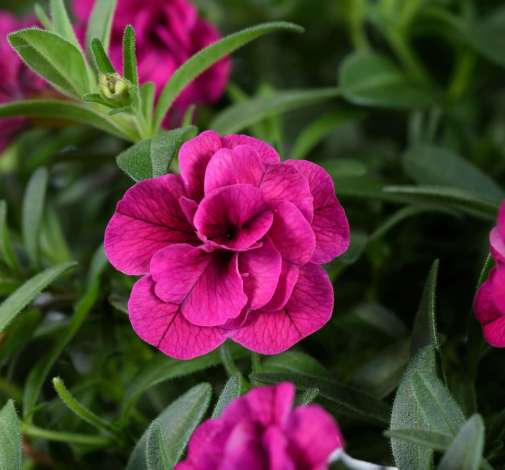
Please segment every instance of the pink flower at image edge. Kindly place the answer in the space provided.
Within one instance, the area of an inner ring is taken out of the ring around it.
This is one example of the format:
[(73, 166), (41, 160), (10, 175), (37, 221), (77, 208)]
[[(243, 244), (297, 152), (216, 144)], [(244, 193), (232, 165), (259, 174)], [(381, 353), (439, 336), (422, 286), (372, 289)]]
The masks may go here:
[(142, 339), (173, 358), (186, 359), (205, 354), (229, 339), (251, 350), (264, 354), (276, 354), (286, 350), (302, 339), (318, 330), (330, 319), (333, 309), (333, 288), (326, 272), (320, 265), (329, 262), (347, 250), (349, 243), (349, 226), (344, 210), (336, 198), (332, 178), (323, 168), (309, 161), (282, 161), (273, 147), (259, 140), (243, 135), (221, 136), (208, 130), (184, 144), (179, 153), (181, 175), (171, 174), (139, 182), (129, 189), (119, 203), (105, 231), (105, 251), (112, 265), (125, 274), (143, 276), (134, 286), (129, 301), (129, 313), (133, 328)]
[[(220, 34), (213, 25), (199, 17), (196, 7), (186, 0), (152, 0), (148, 2), (141, 0), (119, 0), (113, 22), (110, 47), (111, 59), (117, 71), (121, 71), (122, 59), (122, 35), (126, 26), (132, 24), (136, 32), (136, 49), (138, 58), (139, 76), (141, 83), (154, 82), (158, 95), (177, 68), (197, 52), (221, 38)], [(185, 110), (192, 104), (211, 104), (218, 100), (223, 94), (229, 79), (231, 68), (231, 59), (224, 58), (192, 82), (183, 92), (174, 105), (174, 109), (166, 125), (177, 125)], [(78, 21), (77, 30), (79, 36), (83, 41), (86, 28), (95, 0), (74, 0), (73, 9)]]
[(206, 470), (212, 468), (239, 468), (243, 470), (276, 469), (286, 469), (323, 470), (328, 468), (328, 460), (333, 451), (343, 448), (344, 442), (340, 429), (331, 416), (324, 409), (317, 405), (300, 406), (293, 409), (295, 389), (291, 383), (282, 383), (276, 386), (256, 388), (227, 406), (220, 417), (206, 421), (199, 426), (193, 434), (189, 443), (187, 459), (176, 465), (175, 470)]
[(495, 267), (491, 269), (487, 279), (480, 287), (477, 293), (474, 304), (474, 309), (477, 320), (481, 323), (485, 340), (493, 347), (501, 348), (505, 348), (505, 203), (502, 203), (498, 216), (497, 226), (493, 228), (490, 234), (490, 242), (491, 254), (495, 263)]

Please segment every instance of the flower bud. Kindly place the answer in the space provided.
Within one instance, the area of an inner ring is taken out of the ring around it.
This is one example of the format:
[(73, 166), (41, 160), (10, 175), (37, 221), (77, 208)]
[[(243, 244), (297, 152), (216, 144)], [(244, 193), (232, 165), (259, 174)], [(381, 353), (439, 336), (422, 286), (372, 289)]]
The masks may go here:
[(116, 73), (110, 73), (106, 74), (100, 74), (99, 79), (99, 90), (103, 98), (118, 106), (128, 106), (130, 99), (129, 91), (130, 93), (131, 86), (130, 82)]

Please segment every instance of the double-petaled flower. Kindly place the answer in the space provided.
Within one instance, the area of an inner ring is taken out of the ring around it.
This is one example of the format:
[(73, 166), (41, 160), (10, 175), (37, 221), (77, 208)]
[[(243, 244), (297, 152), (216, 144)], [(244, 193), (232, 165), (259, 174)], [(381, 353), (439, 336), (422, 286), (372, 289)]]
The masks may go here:
[(130, 319), (137, 334), (169, 356), (186, 359), (204, 354), (219, 346), (228, 338), (254, 351), (265, 354), (278, 354), (320, 328), (330, 319), (333, 308), (333, 289), (325, 270), (320, 266), (346, 251), (349, 243), (349, 225), (344, 211), (336, 197), (332, 179), (319, 165), (306, 161), (281, 161), (276, 151), (266, 143), (244, 135), (221, 136), (208, 130), (184, 144), (179, 153), (181, 175), (171, 174), (139, 182), (129, 189), (118, 205), (105, 233), (105, 249), (110, 262), (124, 274), (144, 276), (134, 285), (129, 302)]

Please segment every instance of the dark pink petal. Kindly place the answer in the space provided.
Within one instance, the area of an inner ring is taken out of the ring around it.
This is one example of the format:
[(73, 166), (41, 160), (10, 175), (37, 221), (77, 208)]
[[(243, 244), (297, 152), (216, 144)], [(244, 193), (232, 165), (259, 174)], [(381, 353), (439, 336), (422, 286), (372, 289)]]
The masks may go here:
[(295, 470), (300, 467), (298, 462), (294, 462), (288, 450), (288, 440), (283, 430), (277, 426), (269, 426), (263, 435), (263, 444), (268, 454), (268, 470)]
[(208, 162), (217, 151), (222, 148), (221, 137), (215, 131), (206, 131), (183, 144), (179, 152), (179, 163), (180, 171), (190, 197), (198, 201), (203, 197), (204, 189), (204, 177)]
[(293, 204), (287, 201), (278, 201), (271, 205), (274, 215), (274, 220), (269, 235), (275, 246), (285, 260), (295, 264), (302, 265), (310, 261), (314, 253), (316, 242), (314, 233), (310, 224), (299, 209)]
[(285, 429), (290, 442), (290, 453), (300, 467), (298, 468), (322, 469), (327, 468), (327, 463), (329, 458), (333, 451), (344, 447), (344, 441), (339, 428), (330, 414), (321, 407), (317, 405), (312, 405), (308, 406), (302, 406), (294, 410), (289, 419)]
[(330, 175), (320, 166), (308, 161), (298, 160), (294, 160), (286, 163), (293, 166), (307, 178), (314, 200), (314, 216), (312, 221), (312, 225), (316, 238), (317, 243), (314, 255), (311, 261), (318, 264), (326, 263), (345, 252), (348, 248), (350, 241), (350, 233), (349, 224), (344, 210), (340, 203), (336, 197), (333, 181)]
[(293, 167), (285, 164), (271, 166), (265, 173), (260, 186), (266, 201), (274, 201), (283, 200), (291, 202), (297, 206), (310, 223), (313, 217), (313, 197), (307, 179)]
[(232, 135), (234, 134), (222, 137), (223, 147), (232, 149), (238, 146), (245, 145), (249, 146), (255, 149), (256, 151), (262, 159), (264, 164), (272, 164), (272, 165), (280, 163), (280, 157), (277, 151), (272, 146), (261, 140), (245, 135)]
[(490, 272), (487, 280), (482, 284), (477, 292), (474, 304), (474, 309), (477, 320), (484, 325), (497, 319), (501, 315), (495, 304), (493, 296), (493, 280), (496, 270), (494, 267)]
[(193, 225), (193, 219), (195, 214), (198, 207), (198, 204), (193, 200), (184, 196), (179, 199), (179, 202), (181, 209), (186, 217), (187, 220), (189, 224)]
[(252, 422), (243, 421), (236, 424), (233, 428), (226, 444), (222, 461), (220, 463), (219, 470), (236, 470), (240, 469), (247, 470), (266, 469), (267, 458), (264, 450), (258, 435), (258, 431)]
[(505, 263), (505, 241), (498, 227), (494, 227), (491, 231), (489, 237), (489, 241), (492, 255), (494, 260), (498, 262)]
[(132, 290), (128, 306), (130, 320), (135, 331), (143, 340), (159, 349), (168, 356), (178, 359), (189, 359), (206, 354), (221, 345), (226, 339), (217, 328), (208, 328), (196, 326), (188, 322), (180, 312), (180, 306), (163, 302), (154, 294), (154, 282), (149, 275), (136, 282)]
[(140, 275), (148, 272), (150, 260), (154, 253), (170, 244), (185, 242), (193, 243), (197, 240), (194, 229), (189, 223), (179, 204), (179, 198), (185, 195), (184, 187), (179, 176), (171, 174), (157, 178), (141, 181), (129, 189), (117, 205), (116, 210), (106, 229), (104, 244), (107, 256), (112, 265), (121, 272), (132, 275)]
[(218, 246), (238, 250), (248, 249), (264, 237), (272, 225), (273, 215), (264, 202), (261, 191), (252, 185), (239, 184), (216, 189), (202, 200), (194, 217), (194, 224), (197, 229), (202, 240), (209, 241)]
[(236, 147), (232, 150), (224, 148), (215, 153), (209, 162), (207, 168), (205, 175), (205, 194), (209, 194), (214, 189), (229, 185), (242, 184), (249, 184), (255, 186), (259, 184), (265, 172), (265, 165), (260, 157), (253, 147), (241, 145)]
[(249, 307), (254, 310), (262, 307), (271, 300), (277, 286), (281, 272), (282, 262), (282, 257), (267, 237), (263, 242), (261, 247), (241, 253), (239, 255), (239, 270), (243, 278), (244, 286), (244, 290), (249, 300)]
[(259, 423), (264, 426), (275, 425), (284, 425), (288, 418), (294, 402), (295, 389), (292, 383), (284, 382), (275, 386), (258, 387), (252, 390), (247, 394), (231, 403), (223, 412), (222, 417), (227, 422), (239, 422), (245, 420), (249, 420)]
[(305, 337), (319, 330), (331, 317), (333, 306), (333, 289), (326, 272), (320, 266), (313, 264), (308, 264), (300, 269), (300, 277), (287, 304), (281, 311), (268, 311), (260, 310), (251, 312), (245, 325), (236, 331), (230, 334), (231, 339), (249, 349), (262, 354), (277, 354), (285, 351)]
[(238, 270), (238, 260), (236, 254), (224, 252), (207, 253), (204, 249), (182, 244), (170, 246), (156, 253), (151, 262), (150, 271), (156, 284), (155, 289), (156, 295), (164, 301), (181, 305), (181, 310), (186, 319), (195, 325), (208, 327), (220, 325), (231, 319), (239, 316), (247, 301), (247, 297), (244, 292), (242, 278)]
[(494, 304), (501, 314), (505, 314), (505, 267), (500, 266), (493, 269), (492, 277), (490, 275), (490, 281), (492, 285), (492, 292), (493, 300)]
[(281, 273), (276, 290), (270, 302), (263, 307), (263, 310), (270, 311), (274, 311), (281, 310), (287, 303), (298, 280), (300, 268), (296, 265), (283, 260)]
[(483, 335), (485, 339), (492, 347), (501, 348), (505, 348), (505, 316), (501, 315), (500, 317), (493, 321), (487, 324), (483, 328)]

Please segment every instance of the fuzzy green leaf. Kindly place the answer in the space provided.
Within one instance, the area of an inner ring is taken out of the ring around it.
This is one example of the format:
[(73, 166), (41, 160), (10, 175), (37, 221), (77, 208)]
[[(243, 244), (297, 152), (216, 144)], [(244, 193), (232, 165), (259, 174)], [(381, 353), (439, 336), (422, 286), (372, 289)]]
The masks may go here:
[(94, 38), (98, 38), (103, 45), (105, 51), (108, 51), (110, 42), (112, 23), (116, 7), (117, 0), (96, 0), (88, 23), (86, 34), (86, 43), (89, 50), (91, 47), (91, 43)]
[(236, 374), (231, 377), (226, 383), (220, 395), (212, 414), (212, 418), (216, 418), (220, 416), (222, 412), (230, 403), (241, 395), (241, 391), (243, 386), (243, 379), (241, 374)]
[(11, 399), (0, 411), (0, 470), (21, 470), (22, 466), (21, 434), (19, 421), (15, 410), (13, 401)]

